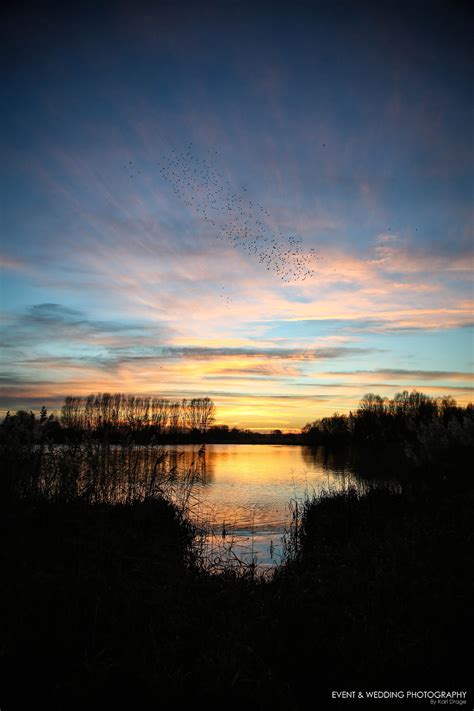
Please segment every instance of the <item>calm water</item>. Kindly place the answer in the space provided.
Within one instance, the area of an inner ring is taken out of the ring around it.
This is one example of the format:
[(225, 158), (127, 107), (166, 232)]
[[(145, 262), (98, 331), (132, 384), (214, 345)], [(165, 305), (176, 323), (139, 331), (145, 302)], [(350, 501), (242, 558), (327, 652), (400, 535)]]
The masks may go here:
[(265, 566), (280, 562), (283, 554), (283, 535), (291, 521), (291, 506), (296, 502), (301, 503), (307, 495), (340, 488), (353, 480), (353, 472), (344, 457), (339, 460), (320, 448), (316, 451), (304, 446), (215, 444), (206, 446), (204, 453), (196, 446), (168, 447), (170, 458), (179, 461), (179, 468), (193, 465), (198, 467), (199, 477), (193, 488), (190, 509), (191, 518), (208, 531), (205, 537), (206, 554), (212, 558), (233, 556)]

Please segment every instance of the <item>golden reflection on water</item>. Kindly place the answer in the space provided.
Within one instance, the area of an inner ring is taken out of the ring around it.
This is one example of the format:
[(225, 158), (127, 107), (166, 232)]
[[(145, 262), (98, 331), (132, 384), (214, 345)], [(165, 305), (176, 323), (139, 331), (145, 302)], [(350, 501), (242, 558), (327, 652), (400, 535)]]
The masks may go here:
[(194, 485), (189, 508), (191, 519), (207, 530), (208, 546), (226, 546), (231, 539), (235, 553), (242, 557), (251, 556), (259, 563), (270, 564), (282, 557), (282, 535), (291, 522), (291, 503), (296, 501), (300, 504), (306, 497), (322, 491), (338, 489), (352, 481), (353, 475), (344, 457), (329, 453), (322, 448), (315, 449), (299, 446), (275, 445), (254, 445), (214, 444), (201, 448), (194, 446), (168, 447), (170, 464), (181, 471), (192, 467), (198, 474)]

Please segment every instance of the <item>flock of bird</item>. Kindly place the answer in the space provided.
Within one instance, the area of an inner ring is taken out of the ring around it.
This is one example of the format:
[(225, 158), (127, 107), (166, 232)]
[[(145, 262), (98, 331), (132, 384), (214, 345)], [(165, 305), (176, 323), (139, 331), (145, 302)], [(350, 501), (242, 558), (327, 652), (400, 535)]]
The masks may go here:
[(221, 292), (219, 295), (220, 299), (224, 305), (225, 309), (230, 309), (230, 304), (232, 303), (233, 299), (226, 293), (226, 287), (222, 286), (221, 288)]
[[(183, 151), (172, 150), (157, 162), (161, 176), (171, 187), (174, 194), (193, 212), (210, 226), (217, 239), (226, 241), (235, 248), (243, 251), (253, 257), (270, 272), (274, 273), (285, 283), (303, 282), (315, 275), (313, 264), (324, 259), (313, 247), (307, 252), (303, 251), (301, 238), (274, 231), (271, 225), (276, 223), (267, 209), (260, 203), (248, 197), (246, 185), (238, 191), (213, 164), (213, 160), (219, 153), (215, 150), (208, 150), (206, 159), (199, 157), (194, 153), (193, 144), (189, 143)], [(131, 179), (137, 178), (142, 172), (129, 160), (123, 167)], [(225, 307), (229, 309), (232, 299), (223, 287), (219, 296)]]
[[(315, 274), (310, 264), (321, 258), (314, 249), (305, 253), (302, 248), (302, 239), (292, 235), (286, 236), (281, 232), (276, 233), (271, 228), (272, 219), (269, 211), (260, 204), (247, 196), (247, 187), (243, 187), (240, 191), (234, 189), (231, 184), (211, 162), (217, 151), (208, 151), (208, 158), (199, 158), (194, 153), (191, 143), (182, 152), (172, 151), (167, 155), (163, 155), (158, 163), (161, 176), (169, 183), (175, 195), (192, 211), (209, 225), (215, 233), (216, 239), (227, 241), (235, 248), (243, 251), (252, 256), (269, 271), (273, 272), (284, 282), (304, 281)], [(137, 174), (130, 171), (131, 178)], [(226, 307), (231, 302), (226, 299)]]

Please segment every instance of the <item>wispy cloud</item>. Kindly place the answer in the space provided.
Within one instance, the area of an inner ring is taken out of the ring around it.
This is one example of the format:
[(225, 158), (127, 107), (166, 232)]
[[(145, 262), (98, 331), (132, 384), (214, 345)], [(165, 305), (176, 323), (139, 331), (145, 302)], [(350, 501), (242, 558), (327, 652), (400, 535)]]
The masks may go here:
[(23, 271), (28, 269), (25, 263), (18, 259), (10, 257), (4, 254), (0, 254), (0, 269), (8, 270), (13, 271)]
[(222, 348), (188, 347), (175, 347), (163, 347), (163, 355), (177, 355), (201, 359), (233, 357), (237, 356), (252, 359), (257, 358), (308, 361), (329, 359), (333, 359), (372, 352), (371, 349), (342, 347), (323, 347), (316, 349), (286, 348), (238, 348), (226, 347)]
[[(257, 2), (251, 23), (234, 3), (210, 11), (199, 6), (184, 14), (174, 7), (156, 7), (143, 17), (122, 7), (108, 15), (110, 34), (96, 37), (85, 24), (67, 49), (59, 47), (47, 22), (40, 52), (32, 49), (34, 14), (14, 39), (36, 63), (19, 62), (6, 112), (18, 136), (9, 148), (9, 196), (5, 206), (7, 228), (0, 263), (5, 273), (3, 332), (4, 389), (11, 403), (59, 402), (63, 394), (107, 390), (162, 394), (215, 393), (221, 420), (259, 426), (260, 422), (302, 424), (307, 417), (353, 407), (366, 388), (380, 388), (383, 394), (414, 384), (433, 394), (451, 389), (465, 399), (470, 378), (466, 329), (472, 325), (472, 206), (468, 115), (461, 109), (468, 96), (467, 43), (434, 43), (424, 19), (416, 31), (377, 17), (362, 8), (345, 27), (330, 8), (315, 25), (304, 8), (274, 14), (271, 24)], [(212, 160), (222, 176), (222, 188), (263, 204), (268, 234), (301, 236), (313, 278), (285, 283), (265, 265), (226, 239), (220, 241), (207, 221), (187, 207), (159, 172), (158, 160), (192, 142), (199, 159)]]
[(333, 377), (357, 380), (374, 377), (378, 379), (382, 378), (390, 380), (409, 380), (432, 381), (440, 380), (459, 381), (474, 381), (474, 372), (445, 371), (425, 370), (391, 369), (377, 369), (375, 370), (355, 370), (350, 372), (346, 371), (334, 371), (317, 374), (324, 377)]

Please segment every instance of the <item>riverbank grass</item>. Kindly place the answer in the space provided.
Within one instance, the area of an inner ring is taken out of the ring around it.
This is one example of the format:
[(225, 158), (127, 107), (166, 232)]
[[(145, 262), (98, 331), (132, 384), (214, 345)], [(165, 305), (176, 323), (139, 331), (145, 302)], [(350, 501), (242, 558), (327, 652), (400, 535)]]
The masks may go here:
[(16, 492), (11, 480), (1, 501), (2, 569), (6, 583), (1, 612), (3, 630), (0, 658), (4, 678), (2, 709), (27, 709), (33, 689), (37, 704), (53, 709), (100, 708), (157, 708), (168, 704), (201, 703), (210, 708), (230, 707), (305, 709), (310, 698), (314, 706), (340, 708), (331, 698), (331, 690), (343, 688), (466, 688), (469, 660), (461, 643), (472, 631), (473, 502), (474, 493), (470, 476), (420, 478), (396, 487), (369, 486), (364, 494), (351, 489), (308, 500), (296, 517), (289, 535), (288, 558), (269, 580), (260, 577), (253, 566), (209, 572), (200, 560), (197, 533), (181, 509), (167, 497), (165, 487), (157, 485), (149, 495), (141, 488), (114, 503), (103, 476), (130, 455), (90, 449), (95, 472), (84, 489), (70, 482), (73, 471), (81, 484), (83, 468), (71, 468), (74, 457), (64, 453), (69, 484), (41, 490), (38, 469), (21, 459), (21, 487)]

